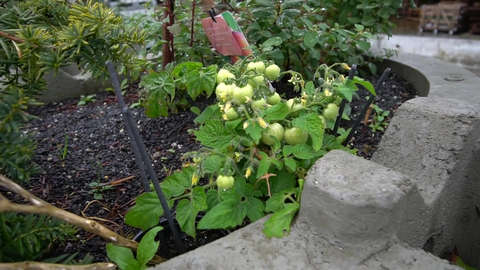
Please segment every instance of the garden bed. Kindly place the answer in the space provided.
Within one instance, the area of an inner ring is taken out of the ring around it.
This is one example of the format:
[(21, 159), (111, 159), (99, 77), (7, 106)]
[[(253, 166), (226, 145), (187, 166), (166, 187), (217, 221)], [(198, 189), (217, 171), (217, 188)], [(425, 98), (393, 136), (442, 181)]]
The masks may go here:
[[(131, 238), (140, 231), (124, 225), (124, 217), (130, 207), (134, 205), (134, 200), (143, 190), (129, 139), (116, 101), (112, 93), (97, 94), (97, 101), (83, 106), (77, 106), (78, 99), (69, 99), (59, 103), (51, 103), (30, 110), (31, 114), (39, 116), (39, 119), (29, 123), (25, 130), (34, 134), (33, 138), (38, 144), (33, 161), (41, 166), (42, 172), (34, 176), (26, 187), (34, 194), (58, 207), (82, 216), (100, 218), (98, 221), (119, 233)], [(181, 167), (180, 160), (183, 154), (198, 149), (199, 145), (188, 131), (197, 127), (192, 120), (197, 116), (188, 110), (173, 114), (166, 118), (151, 119), (145, 115), (142, 108), (134, 108), (133, 113), (148, 152), (151, 156), (155, 170), (160, 180)], [(398, 106), (416, 95), (413, 85), (392, 73), (378, 92), (379, 96), (375, 102), (382, 110), (391, 110), (390, 117)], [(94, 256), (94, 261), (106, 261), (105, 242), (92, 234), (80, 231), (78, 235), (79, 241), (69, 242), (67, 246), (55, 250), (54, 254), (80, 252), (81, 256), (88, 253)], [(373, 133), (369, 127), (361, 125), (353, 141), (353, 146), (359, 149), (358, 155), (370, 158), (383, 133), (379, 131)], [(357, 99), (352, 104), (352, 112), (354, 116), (360, 110), (367, 94), (367, 90), (361, 90)], [(213, 98), (196, 100), (191, 104), (202, 109), (214, 102)], [(131, 104), (137, 100), (135, 93), (129, 93), (125, 99)], [(114, 180), (116, 185), (106, 185), (95, 190), (91, 185), (107, 183)], [(368, 79), (375, 85), (377, 77)], [(66, 143), (67, 152), (63, 152)]]

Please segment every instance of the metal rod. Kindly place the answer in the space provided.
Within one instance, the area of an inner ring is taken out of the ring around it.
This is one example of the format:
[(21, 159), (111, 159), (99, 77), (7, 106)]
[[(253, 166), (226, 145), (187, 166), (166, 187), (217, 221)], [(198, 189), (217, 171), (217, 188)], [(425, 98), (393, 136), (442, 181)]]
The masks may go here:
[(160, 202), (164, 211), (164, 214), (169, 224), (180, 254), (185, 253), (185, 248), (179, 234), (171, 212), (168, 206), (167, 201), (161, 188), (156, 174), (154, 170), (149, 157), (142, 140), (138, 128), (137, 128), (129, 109), (125, 105), (115, 70), (111, 61), (107, 61), (107, 65), (108, 69), (111, 74), (112, 84), (116, 93), (120, 98), (117, 97), (126, 125), (129, 130), (129, 134), (134, 150), (136, 149), (140, 154), (141, 162), (139, 162), (144, 164), (139, 166), (139, 170), (141, 171), (146, 169), (151, 179)]
[(123, 110), (126, 106), (121, 90), (117, 75), (113, 65), (110, 61), (106, 64), (111, 77), (112, 83), (119, 106), (122, 113), (122, 117), (126, 126), (127, 132), (129, 136), (132, 146), (136, 163), (139, 169), (142, 183), (144, 187), (145, 191), (150, 192), (150, 187), (148, 181), (147, 175), (143, 164), (141, 155), (139, 149), (139, 147), (136, 142), (133, 138), (133, 134), (132, 127), (128, 123), (128, 114), (124, 113), (123, 114)]
[[(355, 121), (347, 137), (342, 144), (343, 146), (347, 146), (347, 145), (351, 139), (361, 121), (364, 117), (368, 109), (373, 102), (373, 101), (375, 97), (374, 95), (370, 94), (366, 104), (364, 106), (360, 114)], [(377, 90), (379, 89), (388, 76), (391, 70), (391, 68), (386, 68), (384, 72), (377, 83), (375, 87), (375, 92), (379, 92)]]
[[(339, 110), (339, 114), (337, 117), (334, 128), (333, 132), (334, 136), (336, 136), (338, 131), (343, 114), (346, 104), (347, 100), (346, 99), (342, 99)], [(348, 80), (353, 80), (357, 66), (356, 64), (353, 64), (351, 68), (349, 73)]]

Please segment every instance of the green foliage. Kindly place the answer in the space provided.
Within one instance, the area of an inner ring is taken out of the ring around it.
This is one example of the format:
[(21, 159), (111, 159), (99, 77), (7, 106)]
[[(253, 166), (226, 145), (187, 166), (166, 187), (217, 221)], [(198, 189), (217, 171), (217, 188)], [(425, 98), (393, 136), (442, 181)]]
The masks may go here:
[(52, 243), (57, 242), (63, 243), (68, 239), (73, 239), (77, 231), (74, 227), (56, 219), (43, 216), (29, 215), (25, 216), (14, 213), (0, 213), (0, 262), (9, 262), (32, 261), (38, 258), (52, 247)]
[(215, 81), (217, 66), (215, 65), (204, 67), (202, 63), (196, 62), (185, 62), (175, 66), (174, 68), (169, 68), (165, 71), (153, 72), (143, 77), (140, 86), (143, 87), (143, 95), (142, 105), (146, 107), (146, 114), (150, 117), (168, 116), (169, 111), (177, 112), (177, 107), (189, 105), (186, 99), (188, 97), (194, 100), (199, 96), (203, 94), (210, 96), (215, 86)]
[(372, 107), (374, 111), (373, 118), (372, 116), (372, 121), (369, 125), (373, 132), (380, 131), (384, 131), (385, 129), (388, 125), (389, 120), (388, 118), (390, 114), (390, 111), (385, 111), (376, 105), (373, 105)]
[[(201, 126), (194, 133), (203, 148), (196, 152), (189, 153), (185, 156), (193, 161), (185, 164), (183, 169), (174, 173), (166, 178), (161, 185), (170, 206), (176, 204), (176, 218), (182, 230), (195, 238), (197, 229), (229, 229), (258, 220), (268, 214), (272, 213), (263, 231), (267, 237), (281, 237), (289, 233), (292, 220), (299, 208), (304, 179), (311, 166), (329, 150), (340, 149), (354, 153), (355, 151), (342, 146), (345, 135), (337, 137), (324, 132), (331, 124), (324, 125), (324, 120), (332, 122), (338, 113), (338, 109), (329, 113), (332, 119), (325, 119), (322, 115), (335, 102), (344, 99), (350, 100), (357, 88), (356, 84), (362, 84), (375, 95), (373, 85), (357, 77), (350, 81), (334, 70), (341, 67), (349, 68), (346, 64), (322, 65), (315, 71), (314, 81), (305, 82), (299, 73), (292, 71), (283, 72), (275, 75), (289, 74), (295, 89), (301, 91), (298, 98), (287, 100), (271, 99), (276, 94), (265, 80), (255, 82), (253, 78), (266, 75), (264, 69), (254, 70), (252, 66), (263, 66), (272, 67), (274, 63), (255, 61), (251, 66), (248, 59), (231, 65), (227, 65), (218, 72), (217, 80), (216, 95), (219, 102), (206, 108), (195, 120)], [(135, 206), (130, 209), (126, 217), (126, 223), (144, 230), (157, 224), (163, 212), (155, 192), (148, 192), (138, 197)], [(196, 217), (201, 211), (206, 213), (196, 225)], [(198, 185), (200, 178), (209, 179), (208, 184)], [(268, 104), (266, 100), (275, 101), (276, 104)], [(341, 134), (348, 133), (343, 129)]]
[(123, 270), (140, 270), (147, 269), (147, 264), (154, 256), (159, 247), (159, 242), (155, 240), (156, 234), (164, 228), (157, 226), (148, 231), (142, 239), (139, 244), (136, 259), (131, 250), (125, 247), (116, 246), (111, 243), (107, 244), (107, 254), (110, 259), (116, 263)]
[(90, 72), (98, 78), (107, 76), (105, 62), (110, 60), (117, 64), (118, 70), (122, 73), (128, 72), (134, 75), (139, 72), (140, 66), (136, 65), (136, 54), (132, 46), (144, 43), (145, 34), (137, 28), (129, 28), (123, 24), (122, 18), (115, 16), (112, 11), (101, 4), (90, 1), (77, 1), (71, 4), (63, 0), (23, 0), (19, 1), (4, 1), (0, 2), (0, 59), (0, 172), (21, 183), (27, 181), (30, 175), (38, 171), (38, 167), (29, 161), (34, 152), (35, 145), (26, 134), (18, 130), (33, 117), (24, 112), (30, 106), (40, 104), (34, 101), (33, 96), (42, 92), (46, 85), (44, 74), (51, 71), (55, 72), (61, 67), (75, 63), (83, 72)]
[(81, 95), (80, 100), (77, 104), (77, 106), (82, 106), (90, 103), (94, 103), (96, 100), (96, 95), (94, 94), (92, 95)]
[(16, 88), (11, 85), (5, 88), (0, 88), (0, 173), (20, 183), (28, 181), (30, 175), (39, 172), (39, 167), (30, 161), (31, 156), (34, 154), (35, 144), (31, 139), (29, 135), (25, 134), (19, 130), (25, 122), (35, 118), (24, 111), (28, 107), (39, 104), (27, 96), (22, 88)]
[(373, 73), (377, 71), (374, 65), (364, 61), (365, 55), (373, 56), (370, 52), (370, 38), (374, 35), (383, 33), (390, 35), (395, 25), (387, 20), (402, 6), (402, 0), (356, 0), (348, 1), (326, 0), (321, 1), (315, 0), (302, 1), (296, 0), (277, 1), (273, 0), (251, 0), (241, 4), (245, 11), (241, 15), (242, 20), (248, 40), (268, 59), (272, 59), (277, 64), (287, 69), (293, 69), (310, 79), (318, 66), (324, 63), (330, 65), (343, 62), (350, 64), (367, 64)]
[[(193, 2), (197, 0), (187, 0), (185, 1), (175, 1), (174, 12), (174, 24), (168, 27), (169, 32), (173, 34), (173, 52), (174, 56), (173, 60), (178, 64), (186, 62), (199, 62), (206, 66), (213, 64), (219, 64), (223, 62), (223, 55), (212, 53), (211, 46), (201, 24), (201, 19), (206, 18), (206, 13), (202, 11), (201, 6), (197, 4), (194, 9)], [(162, 6), (152, 6), (150, 2), (145, 5), (147, 12), (135, 14), (125, 20), (127, 26), (136, 27), (141, 28), (146, 34), (145, 39), (148, 46), (142, 48), (141, 53), (144, 57), (140, 61), (142, 65), (151, 69), (156, 69), (158, 64), (159, 55), (162, 51), (162, 45), (170, 41), (164, 39), (164, 23), (169, 22), (169, 18), (163, 20), (166, 7)], [(147, 58), (148, 54), (154, 58)]]

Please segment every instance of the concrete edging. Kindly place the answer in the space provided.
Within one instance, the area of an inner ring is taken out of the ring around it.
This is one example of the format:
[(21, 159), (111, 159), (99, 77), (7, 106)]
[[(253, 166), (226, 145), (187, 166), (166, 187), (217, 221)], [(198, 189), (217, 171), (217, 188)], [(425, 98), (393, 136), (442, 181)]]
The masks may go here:
[(474, 256), (480, 253), (480, 218), (476, 217), (474, 205), (480, 205), (479, 165), (480, 161), (480, 97), (479, 92), (480, 78), (460, 67), (432, 58), (403, 53), (379, 64), (380, 68), (388, 66), (395, 72), (413, 83), (422, 96), (405, 103), (397, 111), (371, 161), (354, 156), (342, 151), (332, 151), (316, 163), (309, 172), (302, 198), (302, 207), (292, 226), (290, 235), (281, 239), (266, 239), (261, 232), (265, 218), (212, 243), (170, 260), (151, 269), (366, 269), (460, 269), (423, 250), (428, 250), (437, 255), (452, 248), (457, 243), (467, 243), (458, 247), (460, 254), (468, 263), (479, 266), (480, 260)]

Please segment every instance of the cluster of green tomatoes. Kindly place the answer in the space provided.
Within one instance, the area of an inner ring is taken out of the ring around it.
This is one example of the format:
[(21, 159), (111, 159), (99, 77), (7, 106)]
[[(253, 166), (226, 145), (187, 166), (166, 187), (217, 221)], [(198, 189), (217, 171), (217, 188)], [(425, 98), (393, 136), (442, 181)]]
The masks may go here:
[[(270, 107), (282, 102), (286, 104), (289, 110), (288, 118), (293, 118), (299, 115), (300, 111), (307, 109), (307, 99), (305, 95), (300, 98), (294, 98), (287, 100), (283, 100), (279, 94), (271, 86), (270, 81), (274, 81), (278, 79), (281, 74), (281, 69), (275, 64), (265, 64), (265, 62), (259, 61), (249, 63), (239, 72), (238, 77), (227, 69), (220, 69), (216, 75), (217, 86), (215, 91), (219, 106), (222, 112), (222, 118), (226, 121), (232, 121), (240, 118), (244, 119), (243, 128), (245, 129), (254, 121), (258, 123), (264, 130), (261, 137), (261, 142), (268, 146), (274, 145), (276, 141), (283, 142), (290, 145), (294, 145), (307, 143), (309, 137), (309, 133), (302, 129), (294, 127), (288, 127), (288, 121), (276, 121), (268, 124), (261, 116), (263, 111)], [(326, 104), (322, 112), (318, 117), (322, 120), (325, 129), (327, 120), (331, 120), (336, 118), (339, 110), (338, 104), (332, 103)], [(234, 180), (232, 176), (218, 175), (217, 180), (218, 188), (227, 189), (233, 186)]]

